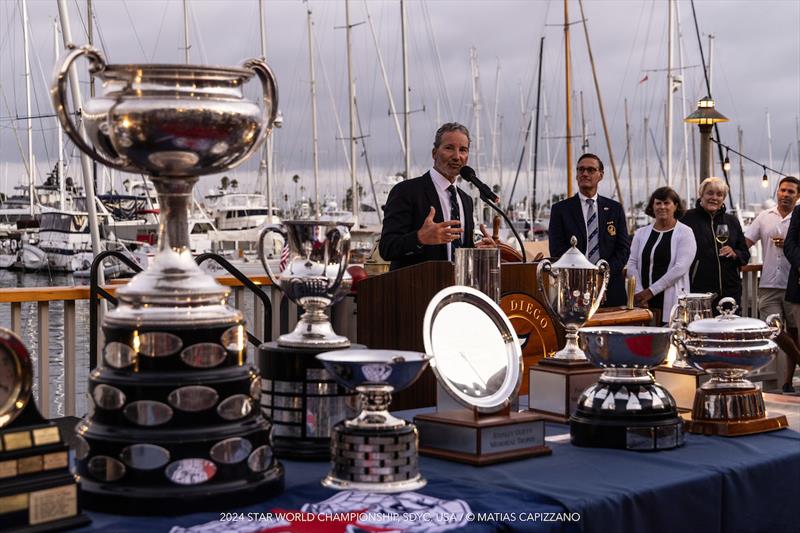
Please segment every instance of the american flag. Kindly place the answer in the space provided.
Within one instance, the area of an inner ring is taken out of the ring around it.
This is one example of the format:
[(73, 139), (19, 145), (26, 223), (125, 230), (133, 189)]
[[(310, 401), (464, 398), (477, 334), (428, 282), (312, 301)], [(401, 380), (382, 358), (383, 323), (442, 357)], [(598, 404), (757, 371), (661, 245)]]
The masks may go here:
[(288, 243), (287, 243), (282, 247), (279, 266), (279, 270), (281, 271), (285, 270), (288, 264), (289, 257), (290, 253)]

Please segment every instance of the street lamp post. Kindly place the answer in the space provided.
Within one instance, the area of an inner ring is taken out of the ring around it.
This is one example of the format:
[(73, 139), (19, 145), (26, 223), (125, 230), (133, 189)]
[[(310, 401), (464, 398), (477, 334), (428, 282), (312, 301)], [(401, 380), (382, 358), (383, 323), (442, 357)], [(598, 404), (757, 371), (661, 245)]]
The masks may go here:
[(699, 100), (697, 109), (683, 120), (687, 123), (698, 124), (700, 132), (700, 166), (699, 179), (701, 181), (711, 176), (712, 159), (711, 142), (711, 137), (713, 125), (720, 122), (726, 122), (730, 120), (717, 111), (716, 112), (714, 100), (707, 96)]

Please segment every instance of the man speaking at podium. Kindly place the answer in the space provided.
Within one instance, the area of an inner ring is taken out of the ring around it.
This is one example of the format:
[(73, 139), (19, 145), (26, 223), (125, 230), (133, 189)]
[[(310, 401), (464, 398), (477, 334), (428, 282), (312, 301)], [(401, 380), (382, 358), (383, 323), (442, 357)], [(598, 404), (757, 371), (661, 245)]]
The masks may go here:
[[(432, 260), (453, 260), (455, 250), (460, 247), (475, 247), (474, 239), (473, 202), (468, 194), (456, 186), (456, 181), (462, 168), (468, 163), (470, 140), (468, 128), (458, 123), (446, 123), (437, 130), (432, 151), (433, 167), (422, 176), (400, 182), (390, 191), (384, 210), (383, 226), (379, 246), (381, 257), (391, 262), (390, 270), (394, 270)], [(494, 242), (481, 224), (484, 237), (476, 247), (494, 247)]]
[(609, 262), (610, 274), (604, 307), (622, 306), (626, 304), (626, 291), (622, 272), (630, 254), (630, 242), (625, 217), (621, 204), (611, 199), (598, 195), (598, 184), (603, 178), (603, 164), (596, 155), (587, 153), (579, 157), (576, 177), (579, 190), (578, 194), (552, 205), (549, 226), (549, 248), (551, 256), (554, 260), (564, 254), (570, 247), (570, 240), (573, 235), (578, 239), (577, 247), (594, 265), (602, 258)]

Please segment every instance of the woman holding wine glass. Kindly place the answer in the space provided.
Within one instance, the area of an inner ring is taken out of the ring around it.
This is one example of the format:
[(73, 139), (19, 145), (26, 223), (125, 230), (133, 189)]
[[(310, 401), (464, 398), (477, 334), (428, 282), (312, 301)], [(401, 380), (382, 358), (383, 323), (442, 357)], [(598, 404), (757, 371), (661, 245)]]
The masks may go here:
[(727, 184), (719, 178), (711, 177), (704, 180), (699, 186), (696, 207), (685, 214), (681, 221), (692, 229), (696, 243), (696, 253), (689, 272), (691, 292), (714, 292), (717, 296), (712, 307), (716, 315), (716, 303), (723, 297), (733, 297), (740, 305), (742, 289), (740, 267), (748, 263), (750, 255), (741, 226), (737, 218), (730, 214), (726, 213), (725, 200), (729, 190)]

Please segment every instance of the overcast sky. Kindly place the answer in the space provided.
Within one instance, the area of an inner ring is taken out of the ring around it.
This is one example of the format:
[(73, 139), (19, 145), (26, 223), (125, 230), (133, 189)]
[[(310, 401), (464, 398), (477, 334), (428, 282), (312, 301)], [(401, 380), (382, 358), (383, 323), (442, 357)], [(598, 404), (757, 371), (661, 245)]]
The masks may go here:
[[(501, 180), (507, 196), (521, 153), (528, 109), (534, 106), (539, 40), (544, 35), (543, 98), (547, 107), (540, 124), (539, 191), (565, 192), (563, 135), (565, 134), (563, 1), (413, 0), (408, 2), (408, 47), (412, 132), (412, 175), (419, 175), (429, 166), (431, 141), (438, 123), (455, 120), (466, 124), (473, 132), (471, 163), (489, 183)], [(710, 33), (713, 37), (713, 91), (718, 110), (732, 120), (719, 128), (723, 142), (737, 147), (737, 127), (743, 130), (744, 153), (769, 165), (767, 111), (771, 122), (772, 168), (798, 175), (798, 119), (800, 107), (800, 0), (697, 0), (695, 4), (702, 43), (708, 62)], [(293, 173), (302, 176), (301, 184), (311, 189), (310, 79), (306, 18), (309, 7), (314, 21), (320, 162), (324, 191), (342, 195), (350, 180), (336, 118), (348, 136), (346, 40), (344, 0), (266, 0), (267, 59), (277, 75), (285, 127), (275, 133), (276, 193), (294, 195)], [(658, 157), (664, 158), (668, 5), (666, 0), (584, 0), (584, 8), (614, 151), (627, 201), (628, 189), (624, 101), (628, 101), (635, 192), (660, 180)], [(375, 178), (403, 170), (403, 159), (366, 14), (371, 17), (398, 112), (403, 111), (400, 7), (397, 1), (350, 0), (350, 17), (353, 27), (353, 58), (359, 106), (369, 161)], [(111, 63), (184, 62), (183, 2), (176, 0), (95, 0), (95, 42)], [(3, 0), (0, 6), (0, 188), (7, 190), (22, 180), (21, 153), (26, 151), (25, 116), (25, 91), (20, 0)], [(234, 65), (245, 58), (260, 55), (259, 12), (257, 0), (189, 0), (191, 63)], [(609, 162), (577, 1), (569, 0), (573, 78), (573, 135), (581, 134), (581, 91), (590, 150)], [(675, 93), (674, 167), (677, 187), (684, 176), (682, 119), (706, 93), (690, 2), (677, 2), (684, 86)], [(55, 0), (29, 0), (34, 115), (52, 114), (47, 92), (54, 63), (53, 23), (58, 14)], [(38, 183), (53, 165), (57, 154), (54, 118), (33, 121)], [(87, 43), (85, 1), (68, 1), (74, 42)], [(469, 48), (475, 47), (480, 90), (480, 135), (477, 140)], [(760, 199), (760, 167), (745, 165), (751, 199)], [(256, 158), (228, 174), (250, 184), (257, 165)], [(527, 156), (515, 197), (519, 199), (528, 193)], [(368, 183), (363, 155), (357, 162), (359, 181)], [(613, 181), (609, 168), (600, 192), (611, 194)], [(734, 193), (738, 188), (738, 160), (734, 157)], [(219, 179), (213, 176), (202, 181), (204, 191)], [(645, 136), (649, 177), (645, 184)], [(681, 64), (677, 39), (674, 66)], [(574, 139), (574, 153), (580, 152), (581, 139)], [(78, 63), (84, 79), (87, 64)], [(70, 174), (79, 175), (77, 160)], [(646, 117), (651, 131), (643, 130)]]

